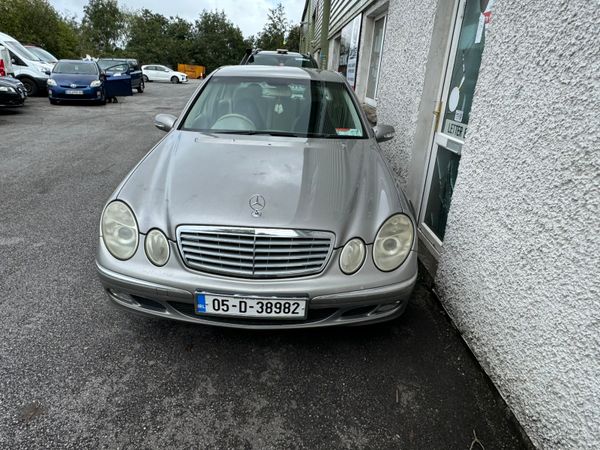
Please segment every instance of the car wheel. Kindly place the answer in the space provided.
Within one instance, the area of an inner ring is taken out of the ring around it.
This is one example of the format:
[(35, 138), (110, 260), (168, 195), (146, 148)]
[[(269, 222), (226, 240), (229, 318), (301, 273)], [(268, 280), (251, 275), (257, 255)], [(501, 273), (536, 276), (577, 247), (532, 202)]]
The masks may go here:
[(23, 84), (27, 93), (28, 96), (35, 96), (38, 92), (38, 87), (34, 80), (30, 78), (21, 78), (20, 80)]
[(138, 87), (137, 90), (138, 93), (143, 93), (145, 88), (145, 85), (143, 81), (142, 81)]
[(175, 84), (179, 83), (179, 81), (178, 77), (174, 76), (172, 76), (170, 80), (171, 82), (171, 83)]
[(58, 103), (58, 101), (54, 99), (49, 99), (50, 104), (55, 105), (59, 104)]
[(143, 80), (144, 82), (148, 82), (150, 81), (147, 76), (148, 75), (143, 75)]

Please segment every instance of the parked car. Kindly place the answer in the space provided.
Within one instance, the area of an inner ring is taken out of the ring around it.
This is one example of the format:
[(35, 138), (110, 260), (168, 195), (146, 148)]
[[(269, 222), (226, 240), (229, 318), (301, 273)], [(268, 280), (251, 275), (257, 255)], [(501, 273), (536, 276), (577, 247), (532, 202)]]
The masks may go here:
[(23, 105), (27, 96), (24, 85), (19, 81), (10, 77), (0, 77), (0, 107), (10, 106), (11, 107)]
[(47, 81), (50, 73), (52, 69), (52, 65), (46, 63), (33, 54), (16, 40), (7, 34), (0, 33), (0, 45), (8, 49), (15, 77), (21, 81), (25, 87), (29, 96), (35, 95), (45, 92)]
[(343, 77), (337, 73), (292, 67), (230, 66), (216, 70), (200, 85), (179, 117), (157, 114), (154, 125), (169, 133), (139, 163), (112, 194), (102, 213), (96, 265), (102, 284), (113, 303), (129, 311), (193, 323), (246, 328), (298, 328), (372, 323), (392, 319), (403, 313), (417, 278), (417, 244), (414, 218), (405, 195), (397, 187), (377, 143), (394, 137), (392, 126), (370, 127), (355, 95)]
[(106, 74), (109, 77), (115, 76), (120, 77), (130, 77), (132, 89), (136, 89), (138, 93), (144, 93), (145, 85), (142, 75), (142, 71), (136, 59), (122, 58), (100, 58), (97, 62), (100, 67)]
[(239, 63), (242, 65), (254, 64), (259, 65), (282, 66), (302, 67), (311, 68), (318, 68), (318, 64), (311, 55), (298, 53), (299, 52), (291, 52), (285, 49), (279, 49), (275, 51), (269, 51), (257, 49), (248, 49), (241, 62)]
[(189, 81), (185, 73), (175, 71), (165, 66), (156, 64), (154, 65), (146, 65), (142, 66), (143, 79), (147, 82), (160, 81), (167, 81), (175, 84)]
[(55, 65), (47, 84), (48, 90), (49, 100), (51, 104), (57, 104), (64, 101), (82, 101), (80, 100), (94, 101), (102, 104), (106, 103), (106, 96), (104, 84), (104, 78), (99, 67), (96, 62), (91, 61), (73, 60), (59, 60)]
[(59, 60), (55, 56), (50, 53), (42, 48), (32, 45), (25, 45), (24, 47), (43, 61), (49, 64), (54, 64)]

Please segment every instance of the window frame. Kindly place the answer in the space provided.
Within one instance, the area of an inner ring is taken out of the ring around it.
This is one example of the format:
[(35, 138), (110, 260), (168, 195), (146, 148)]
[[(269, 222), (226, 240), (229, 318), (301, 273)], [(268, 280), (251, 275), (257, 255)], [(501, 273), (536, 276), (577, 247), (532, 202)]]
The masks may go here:
[[(373, 107), (377, 107), (377, 98), (380, 77), (381, 73), (381, 65), (383, 54), (387, 24), (387, 18), (388, 12), (386, 11), (372, 18), (372, 22), (371, 43), (369, 51), (369, 63), (366, 69), (366, 78), (364, 88), (364, 98), (366, 104)], [(377, 76), (375, 82), (375, 98), (368, 97), (367, 93), (368, 89), (370, 70), (374, 55), (373, 48), (375, 40), (376, 23), (380, 20), (384, 20), (383, 24), (381, 46), (379, 50), (379, 56), (377, 72)]]

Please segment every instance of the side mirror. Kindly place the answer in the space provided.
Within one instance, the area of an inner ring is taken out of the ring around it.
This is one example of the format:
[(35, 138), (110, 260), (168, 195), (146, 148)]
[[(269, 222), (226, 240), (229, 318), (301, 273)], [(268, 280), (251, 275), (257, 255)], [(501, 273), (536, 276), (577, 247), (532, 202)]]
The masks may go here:
[(375, 136), (376, 142), (383, 142), (388, 141), (394, 138), (395, 134), (395, 130), (393, 126), (387, 125), (376, 125), (373, 129)]
[(170, 114), (157, 114), (154, 119), (154, 125), (159, 129), (166, 132), (170, 131), (173, 127), (177, 119), (178, 118)]

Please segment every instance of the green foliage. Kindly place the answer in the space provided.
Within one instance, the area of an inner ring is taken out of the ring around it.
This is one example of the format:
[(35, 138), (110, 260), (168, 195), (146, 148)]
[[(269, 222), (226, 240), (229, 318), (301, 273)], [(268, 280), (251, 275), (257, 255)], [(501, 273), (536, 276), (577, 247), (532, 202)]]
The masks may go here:
[(207, 74), (219, 67), (225, 65), (239, 64), (243, 56), (245, 48), (244, 39), (241, 30), (228, 19), (223, 11), (208, 11), (204, 10), (196, 21), (196, 33), (193, 41), (192, 56), (195, 62), (205, 66)]
[(300, 52), (300, 41), (302, 34), (301, 26), (299, 24), (297, 25), (291, 26), (285, 44), (285, 48), (291, 51)]
[(55, 9), (45, 0), (0, 0), (0, 30), (25, 44), (31, 43), (44, 48), (58, 57), (72, 57), (76, 55), (77, 39), (77, 29), (72, 20), (61, 17)]
[(289, 27), (284, 8), (282, 4), (278, 3), (275, 8), (269, 9), (268, 18), (263, 30), (259, 35), (256, 42), (256, 46), (264, 50), (275, 50), (279, 48), (283, 48), (285, 40), (285, 35)]
[(89, 0), (89, 2), (84, 8), (84, 14), (81, 26), (81, 36), (83, 48), (86, 52), (96, 56), (101, 56), (113, 54), (120, 40), (124, 39), (125, 31), (127, 30), (126, 15), (119, 7), (116, 0)]
[(223, 65), (238, 64), (247, 48), (277, 49), (283, 47), (297, 51), (299, 47), (300, 29), (299, 25), (289, 27), (284, 8), (281, 3), (269, 11), (268, 18), (261, 33), (244, 38), (240, 29), (230, 21), (223, 11), (203, 11), (195, 22), (191, 23), (179, 17), (166, 17), (148, 9), (132, 12), (128, 12), (118, 6), (117, 0), (90, 0), (84, 8), (82, 22), (78, 23), (75, 19), (61, 16), (47, 0), (0, 0), (0, 31), (8, 33), (21, 42), (39, 45), (60, 58), (77, 58), (88, 54), (95, 57), (108, 56), (124, 56), (136, 58), (142, 64), (154, 63), (167, 65), (176, 69), (178, 63), (198, 64), (206, 66), (207, 73)]
[(195, 37), (192, 24), (178, 17), (168, 19), (162, 15), (154, 13), (144, 8), (142, 11), (131, 16), (129, 22), (129, 37), (126, 49), (128, 55), (135, 58), (142, 64), (164, 64), (176, 69), (178, 63), (191, 63), (192, 44), (191, 40)]

